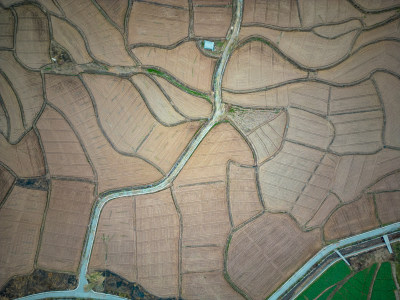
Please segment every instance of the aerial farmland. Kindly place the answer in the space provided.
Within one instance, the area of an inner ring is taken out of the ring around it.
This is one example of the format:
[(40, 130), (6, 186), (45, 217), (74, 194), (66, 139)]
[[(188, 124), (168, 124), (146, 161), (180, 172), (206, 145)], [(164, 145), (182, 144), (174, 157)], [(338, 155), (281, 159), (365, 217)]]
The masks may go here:
[(400, 299), (400, 73), (400, 0), (0, 0), (0, 299), (222, 299)]

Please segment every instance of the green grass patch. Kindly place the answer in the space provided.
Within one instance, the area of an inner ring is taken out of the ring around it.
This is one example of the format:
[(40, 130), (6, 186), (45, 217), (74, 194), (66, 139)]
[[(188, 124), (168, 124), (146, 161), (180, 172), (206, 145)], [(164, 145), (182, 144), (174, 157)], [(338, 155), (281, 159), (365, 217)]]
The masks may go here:
[(194, 96), (202, 98), (206, 100), (211, 103), (209, 96), (207, 94), (193, 90), (187, 87), (179, 82), (173, 77), (159, 70), (151, 68), (148, 68), (147, 71), (148, 73), (156, 75), (165, 79), (177, 87)]
[(351, 273), (350, 269), (342, 260), (332, 266), (327, 270), (309, 287), (301, 294), (296, 299), (314, 299), (329, 287), (334, 285), (342, 280)]
[(225, 41), (218, 40), (214, 42), (216, 47), (222, 48), (224, 45)]
[(249, 111), (241, 107), (237, 106), (230, 106), (229, 110), (228, 112), (232, 114), (237, 113)]
[(148, 68), (147, 71), (151, 74), (155, 74), (159, 76), (164, 77), (165, 74), (166, 76), (166, 74), (156, 69)]
[(392, 299), (396, 299), (394, 292), (396, 290), (396, 286), (393, 280), (391, 265), (389, 262), (383, 262), (378, 272), (372, 291), (371, 300), (387, 299), (388, 300)]
[(350, 299), (354, 300), (359, 299), (367, 299), (372, 280), (376, 270), (378, 264), (374, 264), (368, 268), (361, 271), (357, 273), (346, 282), (338, 291), (333, 297), (334, 300)]

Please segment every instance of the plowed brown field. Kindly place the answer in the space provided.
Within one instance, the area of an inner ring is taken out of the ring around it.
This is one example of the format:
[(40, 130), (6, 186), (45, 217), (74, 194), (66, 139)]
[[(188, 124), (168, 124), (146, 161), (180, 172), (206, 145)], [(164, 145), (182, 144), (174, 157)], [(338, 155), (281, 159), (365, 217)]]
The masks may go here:
[(93, 60), (88, 53), (83, 39), (79, 32), (71, 25), (65, 21), (56, 17), (52, 16), (51, 19), (53, 34), (54, 38), (57, 42), (68, 50), (74, 60), (79, 64), (89, 63)]
[(400, 152), (393, 150), (385, 149), (374, 155), (347, 155), (341, 157), (336, 170), (336, 176), (333, 189), (344, 202), (352, 201), (363, 189), (372, 184), (386, 174), (398, 169), (400, 166)]
[[(110, 76), (85, 74), (83, 77), (93, 95), (97, 110), (99, 120), (104, 130), (117, 149), (129, 153), (134, 153), (152, 129), (159, 124), (150, 113), (145, 103), (138, 92), (129, 81), (116, 77)], [(125, 92), (120, 93), (121, 89)]]
[(260, 27), (244, 27), (241, 31), (240, 38), (243, 39), (250, 36), (261, 36), (277, 45), (284, 54), (303, 66), (314, 68), (319, 68), (333, 64), (345, 57), (350, 50), (355, 36), (357, 32), (353, 31), (344, 34), (334, 39), (328, 39), (317, 35), (312, 32), (281, 31)]
[(145, 195), (136, 197), (136, 216), (137, 257), (138, 282), (153, 294), (163, 297), (176, 297), (178, 293), (178, 279), (179, 273), (178, 269), (179, 223), (178, 215), (173, 202), (170, 190), (168, 189), (154, 194)]
[(68, 272), (76, 272), (79, 265), (88, 222), (91, 209), (94, 199), (94, 185), (89, 183), (74, 181), (67, 181), (53, 180), (51, 184), (50, 201), (45, 220), (45, 224), (38, 259), (38, 266), (48, 270), (54, 270)]
[(268, 1), (248, 0), (244, 2), (243, 23), (259, 23), (278, 26), (281, 27), (301, 27), (299, 17), (297, 4), (295, 0), (276, 0)]
[(139, 2), (135, 2), (132, 7), (132, 11), (129, 20), (128, 30), (129, 30), (128, 40), (129, 44), (146, 43), (150, 43), (164, 45), (170, 45), (188, 36), (189, 17), (189, 13), (188, 9), (170, 7), (159, 5), (155, 5), (151, 3)]
[(223, 81), (223, 87), (235, 90), (241, 90), (254, 89), (281, 83), (292, 80), (306, 77), (306, 73), (298, 69), (287, 61), (273, 50), (267, 45), (258, 41), (254, 41), (246, 44), (234, 52), (228, 63)]
[(231, 213), (234, 226), (236, 226), (247, 220), (258, 213), (262, 211), (262, 207), (260, 201), (257, 190), (255, 170), (251, 168), (245, 168), (237, 166), (234, 164), (229, 164), (229, 197)]
[(161, 78), (157, 78), (158, 82), (165, 91), (170, 97), (172, 102), (179, 111), (180, 112), (190, 118), (195, 118), (193, 119), (201, 118), (205, 118), (209, 117), (212, 111), (212, 105), (204, 99), (197, 97), (191, 95), (185, 92), (171, 84), (166, 80)]
[[(217, 2), (226, 2), (224, 3), (214, 3), (217, 1), (207, 1), (203, 4), (197, 7), (198, 1), (193, 1), (194, 9), (194, 32), (196, 36), (213, 38), (223, 38), (225, 37), (230, 26), (232, 14), (231, 0)], [(213, 6), (216, 4), (220, 6), (220, 7)]]
[(385, 131), (384, 140), (385, 144), (397, 147), (400, 147), (400, 126), (398, 126), (398, 117), (400, 113), (400, 104), (398, 100), (398, 96), (400, 92), (399, 84), (399, 80), (395, 77), (388, 74), (383, 73), (379, 73), (374, 75), (374, 79), (375, 79), (380, 92), (382, 98), (385, 116), (386, 120), (385, 125)]
[(386, 224), (400, 221), (400, 192), (391, 192), (376, 194), (376, 206), (378, 215), (381, 222), (384, 224)]
[(254, 299), (264, 299), (320, 248), (321, 243), (319, 233), (317, 230), (307, 233), (301, 232), (296, 224), (292, 219), (285, 215), (280, 215), (264, 214), (235, 233), (229, 245), (227, 269), (232, 281), (241, 289)]
[(325, 149), (329, 146), (334, 136), (334, 127), (325, 119), (319, 116), (305, 111), (300, 109), (290, 108), (289, 107), (288, 112), (290, 121), (286, 138), (293, 141), (303, 144), (309, 145), (320, 148)]
[(90, 260), (89, 268), (91, 271), (107, 269), (120, 275), (130, 281), (137, 282), (136, 255), (136, 238), (134, 228), (135, 221), (134, 214), (134, 200), (130, 197), (124, 197), (106, 204), (102, 211)]
[(96, 0), (96, 1), (99, 5), (106, 13), (111, 19), (113, 21), (121, 28), (124, 28), (124, 22), (126, 11), (128, 7), (128, 3), (126, 1), (122, 0), (116, 0), (112, 1), (106, 0)]
[(13, 184), (15, 179), (13, 175), (7, 171), (4, 167), (0, 165), (0, 203), (2, 203), (6, 195)]
[(45, 64), (50, 63), (49, 51), (50, 41), (48, 23), (47, 19), (40, 9), (32, 5), (24, 5), (16, 8), (18, 20), (18, 25), (16, 35), (16, 54), (25, 65), (32, 68), (38, 68)]
[(177, 160), (179, 156), (183, 151), (199, 128), (201, 123), (197, 122), (189, 122), (191, 123), (186, 123), (172, 127), (165, 127), (161, 125), (154, 127), (149, 136), (144, 141), (137, 150), (138, 154), (152, 162), (159, 167), (166, 173), (171, 169), (173, 165)]
[(368, 81), (359, 84), (359, 85), (347, 87), (342, 88), (332, 87), (331, 91), (330, 108), (330, 115), (349, 113), (366, 110), (376, 110), (380, 109), (380, 102), (375, 88), (372, 82), (368, 80)]
[(307, 227), (311, 227), (318, 226), (322, 225), (326, 220), (326, 219), (335, 207), (340, 203), (336, 196), (332, 194), (330, 194), (324, 201), (311, 220), (307, 223)]
[(358, 38), (357, 39), (353, 47), (355, 49), (357, 49), (368, 44), (377, 40), (386, 39), (391, 39), (391, 38), (395, 39), (400, 37), (400, 34), (398, 30), (399, 25), (399, 21), (400, 20), (396, 19), (391, 22), (385, 25), (369, 31), (362, 32)]
[[(0, 90), (3, 102), (9, 118), (10, 126), (10, 133), (9, 140), (11, 143), (15, 143), (21, 137), (25, 130), (24, 125), (22, 119), (21, 108), (19, 104), (15, 93), (9, 84), (4, 76), (0, 75)], [(4, 113), (4, 121), (6, 121), (6, 116)], [(7, 131), (3, 131), (5, 132), (4, 136), (6, 136)]]
[(0, 210), (0, 242), (2, 246), (0, 248), (0, 279), (0, 288), (4, 285), (8, 279), (15, 275), (21, 275), (32, 271), (38, 243), (43, 214), (46, 204), (47, 192), (38, 190), (26, 189), (16, 186), (11, 193), (5, 203)]
[[(228, 288), (228, 284), (223, 281), (223, 251), (227, 236), (231, 227), (226, 194), (227, 163), (229, 159), (250, 165), (254, 163), (250, 149), (238, 132), (228, 124), (219, 124), (206, 137), (180, 173), (174, 183), (174, 192), (176, 200), (182, 215), (183, 230), (182, 237), (182, 254), (183, 260), (182, 297), (198, 298), (207, 297), (215, 293), (231, 297), (239, 297), (236, 293)], [(212, 258), (214, 264), (209, 263), (199, 266), (194, 262), (201, 262), (205, 257)], [(203, 275), (201, 280), (196, 282), (199, 278), (196, 273), (191, 273), (201, 271)]]
[[(18, 296), (36, 292), (41, 285), (23, 287), (18, 277), (29, 278), (41, 270), (77, 275), (82, 254), (92, 251), (86, 276), (96, 271), (107, 271), (105, 285), (121, 296), (125, 294), (126, 281), (119, 285), (115, 275), (123, 277), (143, 297), (177, 299), (266, 299), (321, 248), (337, 240), (400, 221), (400, 43), (400, 0), (84, 0), (0, 0), (0, 289), (0, 295), (8, 296), (12, 284)], [(205, 39), (216, 42), (214, 51), (204, 49)], [(83, 249), (87, 237), (95, 242)]]
[(80, 136), (98, 174), (99, 190), (101, 192), (111, 188), (144, 184), (155, 181), (161, 177), (161, 174), (150, 164), (138, 158), (121, 155), (113, 149), (101, 130), (97, 122), (91, 99), (83, 85), (78, 78), (59, 76), (46, 76), (47, 90), (47, 94), (48, 100), (59, 108), (71, 122), (73, 127)]
[(176, 186), (187, 185), (197, 183), (205, 183), (225, 180), (226, 176), (226, 163), (229, 159), (243, 164), (252, 165), (254, 164), (252, 154), (248, 146), (240, 134), (231, 126), (229, 124), (223, 123), (213, 128), (213, 129), (202, 142), (197, 149), (195, 154), (191, 157), (186, 165), (174, 182)]
[(71, 128), (64, 118), (56, 111), (48, 106), (47, 106), (37, 124), (43, 145), (48, 166), (51, 175), (68, 176), (94, 179), (93, 171), (82, 148), (82, 146)]
[(372, 196), (364, 196), (362, 198), (354, 202), (343, 206), (333, 213), (324, 226), (324, 235), (326, 240), (335, 240), (357, 234), (368, 230), (377, 227), (379, 224), (375, 214), (375, 210), (372, 198)]
[(382, 42), (369, 45), (356, 52), (350, 60), (346, 60), (333, 68), (321, 71), (317, 74), (319, 78), (330, 82), (341, 83), (349, 83), (368, 78), (371, 72), (377, 69), (386, 69), (394, 73), (398, 72), (400, 65), (400, 61), (393, 55), (400, 52), (400, 47), (397, 42), (389, 41), (384, 41)]
[(11, 12), (3, 9), (4, 8), (0, 8), (0, 22), (1, 26), (0, 39), (0, 47), (11, 48), (13, 47), (14, 21), (14, 20)]
[(91, 50), (96, 58), (111, 64), (120, 65), (133, 65), (133, 61), (125, 50), (124, 41), (119, 31), (111, 25), (91, 1), (80, 2), (77, 6), (74, 0), (63, 0), (58, 2), (68, 18), (83, 31), (87, 40)]
[(15, 172), (18, 176), (25, 177), (34, 177), (41, 176), (45, 174), (45, 169), (42, 151), (41, 150), (37, 136), (33, 130), (28, 133), (23, 138), (18, 144), (14, 145), (10, 145), (2, 135), (0, 135), (0, 152), (1, 154), (0, 161), (6, 165)]
[(369, 187), (368, 191), (376, 192), (379, 192), (395, 190), (400, 189), (400, 172), (398, 172), (391, 175), (387, 176), (380, 180), (370, 188)]
[(166, 125), (175, 125), (185, 120), (173, 107), (166, 97), (151, 78), (141, 74), (132, 77), (132, 81), (134, 82), (136, 86), (141, 92), (149, 108), (152, 112), (156, 118)]
[(327, 110), (329, 93), (329, 87), (323, 84), (310, 82), (308, 83), (299, 83), (289, 84), (266, 91), (255, 92), (253, 93), (237, 94), (226, 92), (223, 93), (223, 99), (225, 102), (247, 107), (264, 108), (269, 108), (284, 107), (290, 105), (294, 107), (301, 108), (307, 111), (325, 115), (327, 114)]
[(89, 266), (93, 270), (100, 270), (109, 269), (114, 271), (130, 280), (138, 283), (157, 296), (166, 297), (176, 297), (178, 293), (178, 259), (179, 219), (171, 195), (168, 189), (157, 193), (135, 197), (135, 199), (127, 197), (114, 201), (106, 205), (101, 215), (93, 252)]
[(5, 51), (7, 52), (2, 51), (0, 54), (0, 68), (6, 75), (14, 87), (14, 92), (18, 95), (21, 102), (25, 117), (27, 127), (31, 126), (42, 106), (43, 100), (42, 80), (40, 74), (36, 72), (31, 72), (22, 67), (14, 58), (11, 52)]
[(183, 82), (191, 87), (205, 91), (209, 91), (211, 88), (211, 80), (215, 64), (215, 60), (208, 57), (203, 56), (196, 46), (194, 42), (186, 42), (171, 50), (161, 49), (154, 47), (141, 47), (133, 49), (133, 52), (144, 65), (158, 66), (166, 70)]

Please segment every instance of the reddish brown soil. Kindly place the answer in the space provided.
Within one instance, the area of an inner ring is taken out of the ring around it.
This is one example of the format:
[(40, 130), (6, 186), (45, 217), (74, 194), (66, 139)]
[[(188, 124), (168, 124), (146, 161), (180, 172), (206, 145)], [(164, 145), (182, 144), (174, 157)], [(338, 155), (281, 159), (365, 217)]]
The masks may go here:
[(122, 155), (115, 151), (105, 137), (98, 124), (95, 114), (92, 102), (87, 92), (82, 83), (78, 78), (65, 76), (46, 76), (46, 82), (48, 100), (58, 107), (70, 121), (73, 127), (79, 135), (98, 174), (99, 188), (99, 192), (118, 187), (137, 185), (153, 182), (160, 178), (161, 174), (153, 166), (139, 158)]
[(34, 177), (41, 176), (45, 174), (45, 168), (44, 164), (43, 155), (40, 147), (38, 138), (35, 132), (32, 130), (27, 134), (23, 138), (18, 144), (14, 145), (9, 144), (5, 138), (0, 134), (0, 153), (2, 153), (0, 160), (11, 169), (19, 176), (24, 177)]
[(195, 42), (186, 42), (171, 50), (162, 49), (154, 47), (142, 47), (133, 49), (133, 52), (144, 65), (158, 66), (166, 70), (183, 82), (191, 87), (205, 91), (210, 91), (212, 76), (215, 65), (215, 60), (208, 57), (203, 56), (200, 51), (196, 47)]
[(379, 218), (382, 223), (386, 224), (400, 221), (400, 192), (388, 192), (386, 193), (375, 194), (376, 200), (376, 207)]
[(354, 202), (343, 206), (333, 213), (331, 217), (328, 220), (324, 227), (324, 235), (326, 240), (334, 240), (339, 239), (360, 233), (376, 227), (379, 225), (378, 221), (375, 214), (375, 210), (372, 198), (372, 195), (364, 196), (362, 198)]
[(235, 233), (234, 234), (230, 243), (228, 254), (227, 270), (231, 279), (238, 287), (242, 289), (251, 297), (255, 299), (264, 299), (270, 294), (321, 247), (320, 234), (318, 229), (307, 233), (300, 231), (297, 225), (291, 218), (286, 215), (280, 215), (264, 214)]
[(229, 173), (229, 198), (233, 223), (236, 226), (247, 220), (258, 213), (262, 211), (262, 208), (258, 194), (256, 183), (256, 179), (255, 170), (252, 168), (247, 168), (239, 167), (233, 164), (230, 164)]
[(50, 41), (48, 23), (46, 15), (38, 8), (32, 5), (23, 5), (16, 8), (18, 19), (18, 26), (16, 36), (16, 54), (25, 65), (32, 68), (39, 68), (44, 65), (50, 63), (49, 51)]
[(128, 30), (129, 30), (128, 40), (129, 44), (146, 43), (151, 43), (163, 45), (170, 45), (184, 38), (188, 35), (189, 17), (189, 11), (186, 9), (180, 9), (142, 2), (133, 2), (132, 11), (129, 20)]
[(0, 203), (2, 203), (6, 195), (12, 186), (13, 184), (15, 179), (13, 175), (7, 171), (4, 167), (0, 165)]
[(51, 189), (49, 206), (47, 211), (38, 260), (38, 266), (43, 269), (70, 272), (76, 272), (78, 268), (84, 241), (89, 221), (89, 217), (94, 198), (94, 185), (86, 182), (53, 180), (51, 184)]
[(94, 174), (81, 145), (75, 134), (65, 119), (56, 111), (48, 106), (47, 106), (37, 124), (43, 145), (49, 170), (51, 175), (66, 176), (94, 179)]
[(8, 281), (8, 279), (15, 275), (19, 275), (28, 273), (32, 271), (38, 243), (41, 225), (47, 197), (47, 192), (38, 190), (26, 189), (16, 186), (12, 191), (7, 200), (0, 210), (0, 233), (1, 231), (0, 241), (1, 245), (0, 250), (0, 283), (0, 287)]

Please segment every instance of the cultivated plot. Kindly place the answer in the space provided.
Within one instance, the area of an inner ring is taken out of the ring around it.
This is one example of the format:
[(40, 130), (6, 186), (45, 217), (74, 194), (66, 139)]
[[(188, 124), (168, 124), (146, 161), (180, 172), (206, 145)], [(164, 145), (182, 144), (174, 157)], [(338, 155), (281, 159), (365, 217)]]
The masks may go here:
[[(145, 291), (157, 297), (192, 299), (266, 299), (315, 253), (329, 243), (400, 220), (400, 111), (399, 0), (343, 0), (246, 0), (90, 1), (54, 0), (21, 1), (9, 0), (0, 3), (0, 228), (0, 290), (10, 282), (30, 278), (43, 271), (61, 278), (98, 277), (96, 289), (115, 287), (117, 294), (132, 298)], [(359, 297), (352, 291), (362, 291), (361, 297), (392, 297), (393, 287), (384, 265), (353, 276), (346, 284), (328, 283), (306, 292), (307, 297)], [(83, 252), (88, 254), (88, 274), (78, 274)], [(215, 42), (216, 50), (203, 51), (205, 39)], [(369, 292), (365, 294), (361, 282), (368, 282)]]

